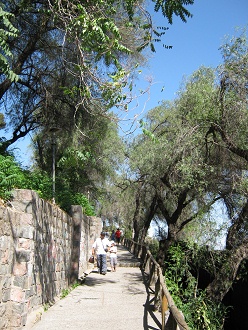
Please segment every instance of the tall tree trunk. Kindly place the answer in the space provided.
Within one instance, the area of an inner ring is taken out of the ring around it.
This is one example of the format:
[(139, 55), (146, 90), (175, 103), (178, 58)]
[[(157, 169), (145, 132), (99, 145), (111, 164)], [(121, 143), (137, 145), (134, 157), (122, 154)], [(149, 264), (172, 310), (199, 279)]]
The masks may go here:
[(217, 302), (221, 302), (228, 291), (231, 287), (236, 277), (240, 264), (244, 259), (248, 259), (248, 240), (247, 240), (238, 247), (230, 251), (229, 257), (227, 261), (218, 272), (215, 278), (209, 285), (206, 290), (209, 298)]
[(164, 262), (166, 259), (167, 252), (169, 248), (173, 243), (177, 241), (177, 234), (178, 230), (175, 224), (169, 224), (168, 233), (168, 237), (165, 239), (160, 241), (159, 244), (159, 250), (157, 256), (157, 261), (162, 268), (163, 270), (164, 266)]
[(140, 221), (140, 214), (141, 200), (140, 202), (141, 194), (141, 189), (142, 183), (140, 183), (138, 189), (136, 193), (136, 200), (135, 198), (136, 203), (136, 207), (133, 219), (133, 223), (134, 235), (133, 240), (136, 242), (138, 242), (140, 226), (139, 227)]
[(157, 209), (157, 195), (154, 196), (149, 208), (148, 213), (147, 213), (145, 222), (139, 238), (139, 243), (143, 244), (144, 242), (149, 228), (152, 220), (154, 216)]

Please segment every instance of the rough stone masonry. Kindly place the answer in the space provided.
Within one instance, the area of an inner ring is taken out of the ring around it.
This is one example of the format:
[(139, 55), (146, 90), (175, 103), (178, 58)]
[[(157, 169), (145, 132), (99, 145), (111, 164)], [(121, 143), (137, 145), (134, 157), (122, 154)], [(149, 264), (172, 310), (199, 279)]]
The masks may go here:
[(71, 216), (66, 213), (56, 206), (41, 199), (36, 192), (29, 190), (15, 190), (13, 200), (9, 206), (0, 206), (0, 329), (20, 329), (26, 324), (28, 315), (44, 304), (53, 304), (58, 296), (87, 269), (87, 262), (90, 252), (92, 243), (99, 234), (102, 226), (101, 219), (94, 217), (88, 217), (83, 214), (81, 206), (72, 206), (72, 212)]

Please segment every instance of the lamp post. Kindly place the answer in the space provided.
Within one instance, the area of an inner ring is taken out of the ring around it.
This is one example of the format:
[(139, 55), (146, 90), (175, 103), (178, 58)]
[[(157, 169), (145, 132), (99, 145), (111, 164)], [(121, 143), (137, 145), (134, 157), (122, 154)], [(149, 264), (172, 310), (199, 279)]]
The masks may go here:
[(56, 173), (55, 174), (56, 168), (56, 144), (55, 133), (59, 131), (61, 129), (57, 127), (51, 127), (48, 131), (52, 133), (52, 203), (55, 204), (55, 193), (56, 193), (55, 189), (55, 185)]

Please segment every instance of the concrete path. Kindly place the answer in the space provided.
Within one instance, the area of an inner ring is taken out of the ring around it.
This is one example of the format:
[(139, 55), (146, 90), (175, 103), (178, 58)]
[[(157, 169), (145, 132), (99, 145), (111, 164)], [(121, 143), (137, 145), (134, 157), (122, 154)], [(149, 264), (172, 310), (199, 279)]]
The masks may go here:
[(116, 272), (109, 272), (105, 275), (101, 275), (95, 270), (91, 271), (86, 277), (84, 283), (75, 289), (66, 297), (60, 300), (47, 311), (42, 313), (41, 318), (33, 327), (25, 327), (22, 329), (43, 330), (59, 330), (68, 329), (72, 330), (76, 329), (89, 330), (127, 330), (129, 329), (142, 330), (146, 329), (157, 330), (161, 329), (161, 314), (158, 312), (153, 312), (153, 295), (143, 282), (143, 276), (138, 266), (140, 262), (128, 252), (125, 247), (119, 246), (118, 249), (119, 266)]

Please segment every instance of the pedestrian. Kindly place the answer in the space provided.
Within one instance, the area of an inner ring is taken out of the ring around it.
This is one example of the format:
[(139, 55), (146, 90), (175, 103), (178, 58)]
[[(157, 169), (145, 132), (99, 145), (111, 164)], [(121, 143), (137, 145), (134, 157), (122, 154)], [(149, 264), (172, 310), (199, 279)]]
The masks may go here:
[(115, 233), (116, 241), (118, 245), (120, 244), (121, 232), (119, 228), (118, 228)]
[(106, 238), (105, 237), (105, 233), (103, 232), (101, 232), (100, 237), (97, 238), (94, 243), (92, 247), (92, 255), (96, 255), (97, 259), (97, 266), (100, 273), (100, 274), (105, 275), (106, 275), (107, 271), (107, 253), (109, 249), (110, 243), (108, 239)]
[(115, 241), (115, 232), (116, 231), (112, 230), (111, 237), (111, 241)]
[(110, 254), (110, 260), (111, 268), (111, 272), (115, 272), (117, 267), (117, 248), (114, 241), (111, 241), (111, 245), (109, 250)]

